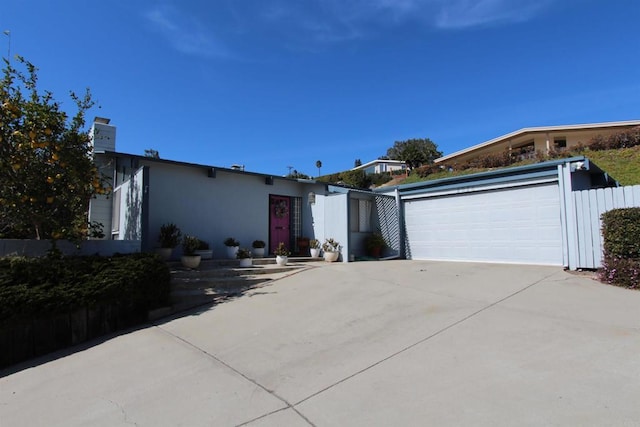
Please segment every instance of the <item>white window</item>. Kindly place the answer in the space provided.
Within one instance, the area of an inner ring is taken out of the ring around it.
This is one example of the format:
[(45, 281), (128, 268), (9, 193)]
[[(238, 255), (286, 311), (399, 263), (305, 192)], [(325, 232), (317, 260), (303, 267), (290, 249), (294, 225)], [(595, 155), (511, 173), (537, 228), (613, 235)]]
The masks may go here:
[(358, 199), (350, 199), (350, 231), (355, 232), (371, 232), (371, 220), (372, 202), (368, 200)]

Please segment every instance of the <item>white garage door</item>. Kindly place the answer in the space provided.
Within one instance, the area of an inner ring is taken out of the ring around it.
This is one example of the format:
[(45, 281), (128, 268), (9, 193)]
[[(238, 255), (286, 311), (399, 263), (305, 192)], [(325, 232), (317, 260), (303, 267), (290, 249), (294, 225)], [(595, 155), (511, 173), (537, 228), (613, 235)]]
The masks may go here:
[(406, 256), (412, 259), (519, 263), (553, 265), (562, 265), (562, 243), (559, 192), (557, 183), (513, 188), (460, 195), (408, 200), (404, 202), (406, 227), (408, 243)]

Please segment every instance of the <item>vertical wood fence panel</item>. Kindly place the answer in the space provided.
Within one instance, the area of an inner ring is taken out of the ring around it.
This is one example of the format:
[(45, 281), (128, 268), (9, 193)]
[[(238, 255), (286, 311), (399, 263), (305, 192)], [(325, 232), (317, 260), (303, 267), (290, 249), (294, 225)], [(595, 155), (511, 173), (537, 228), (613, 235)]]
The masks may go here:
[(601, 267), (602, 259), (602, 251), (601, 216), (604, 212), (617, 208), (640, 207), (640, 185), (631, 186), (577, 191), (572, 193), (573, 202), (575, 207), (577, 222), (578, 246), (576, 250), (578, 258), (578, 268), (596, 269)]

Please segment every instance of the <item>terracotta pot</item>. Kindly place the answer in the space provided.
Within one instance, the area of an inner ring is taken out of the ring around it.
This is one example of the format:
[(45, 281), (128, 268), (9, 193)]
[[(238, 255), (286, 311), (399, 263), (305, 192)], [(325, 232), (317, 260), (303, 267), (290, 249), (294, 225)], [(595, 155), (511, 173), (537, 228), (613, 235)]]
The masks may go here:
[(381, 247), (371, 247), (369, 250), (370, 257), (379, 258), (381, 257), (382, 249)]

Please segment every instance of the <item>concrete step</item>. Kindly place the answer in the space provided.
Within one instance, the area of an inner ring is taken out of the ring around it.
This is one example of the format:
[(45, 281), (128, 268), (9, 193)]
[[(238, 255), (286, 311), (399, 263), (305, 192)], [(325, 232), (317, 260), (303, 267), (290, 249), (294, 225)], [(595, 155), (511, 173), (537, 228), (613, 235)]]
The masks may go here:
[[(197, 270), (213, 269), (220, 267), (239, 267), (239, 260), (235, 259), (213, 259), (209, 260), (203, 260)], [(322, 262), (325, 260), (321, 257), (288, 257), (288, 265), (305, 264), (315, 262)], [(253, 258), (252, 262), (254, 266), (275, 265), (275, 257), (267, 257), (263, 258)], [(183, 268), (179, 260), (168, 262), (170, 268), (174, 268), (178, 269)]]
[(292, 272), (306, 267), (301, 264), (292, 264), (284, 266), (280, 266), (268, 264), (269, 265), (255, 265), (251, 267), (227, 267), (219, 266), (204, 268), (190, 269), (179, 267), (171, 267), (171, 273), (172, 279), (212, 278), (222, 278), (240, 276), (275, 274), (287, 272)]
[(323, 258), (314, 259), (306, 257), (301, 260), (291, 261), (285, 266), (279, 266), (273, 262), (266, 261), (252, 267), (242, 268), (238, 267), (236, 262), (229, 260), (203, 262), (198, 269), (185, 269), (178, 263), (170, 263), (171, 271), (171, 307), (168, 312), (171, 314), (208, 304), (212, 304), (242, 295), (246, 291), (263, 286), (273, 281), (313, 267), (316, 261)]
[(275, 280), (274, 275), (249, 275), (245, 276), (232, 276), (220, 278), (199, 278), (175, 279), (171, 281), (171, 290), (172, 294), (182, 291), (191, 291), (240, 287), (247, 285), (251, 286), (256, 284)]

